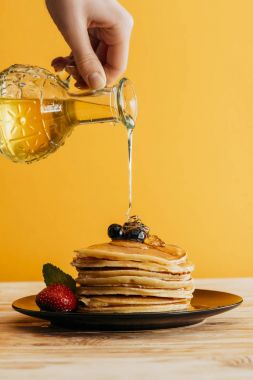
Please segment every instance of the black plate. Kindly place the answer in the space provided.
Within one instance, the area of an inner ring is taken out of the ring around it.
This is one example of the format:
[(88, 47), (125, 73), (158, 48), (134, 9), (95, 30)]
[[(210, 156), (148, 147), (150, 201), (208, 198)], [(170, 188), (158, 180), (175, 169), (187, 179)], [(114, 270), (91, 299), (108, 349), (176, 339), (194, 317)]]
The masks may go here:
[(26, 315), (50, 321), (52, 324), (71, 329), (94, 330), (121, 331), (124, 330), (138, 330), (177, 327), (195, 324), (205, 320), (208, 317), (228, 311), (238, 306), (243, 301), (241, 297), (233, 294), (217, 291), (209, 290), (195, 289), (190, 308), (184, 311), (166, 312), (146, 312), (122, 313), (94, 313), (68, 312), (53, 312), (41, 311), (36, 304), (34, 295), (21, 298), (15, 301), (12, 306), (15, 310)]

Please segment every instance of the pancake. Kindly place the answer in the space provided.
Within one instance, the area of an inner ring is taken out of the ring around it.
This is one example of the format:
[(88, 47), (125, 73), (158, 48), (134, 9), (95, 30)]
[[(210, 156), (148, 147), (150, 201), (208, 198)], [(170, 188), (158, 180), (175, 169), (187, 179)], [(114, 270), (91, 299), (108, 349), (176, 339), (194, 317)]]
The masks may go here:
[(91, 246), (86, 249), (75, 250), (77, 258), (93, 257), (92, 258), (121, 261), (130, 261), (156, 263), (162, 265), (168, 265), (169, 263), (178, 264), (185, 261), (186, 257), (186, 253), (178, 247), (174, 246), (169, 246), (164, 247), (164, 251), (162, 251), (141, 243), (136, 243), (128, 242), (128, 245), (123, 241), (120, 246), (120, 241), (117, 241), (117, 244), (113, 243), (107, 243), (99, 244)]
[(167, 281), (162, 279), (156, 278), (136, 276), (116, 276), (112, 277), (92, 278), (84, 278), (79, 276), (76, 281), (81, 285), (94, 286), (139, 286), (147, 288), (160, 288), (175, 289), (182, 288), (186, 289), (188, 288), (192, 288), (192, 280), (184, 281), (171, 281), (173, 280)]
[(183, 280), (183, 281), (191, 279), (191, 273), (181, 274), (176, 274), (157, 272), (155, 273), (150, 271), (144, 270), (132, 269), (120, 268), (116, 269), (112, 268), (103, 268), (102, 270), (98, 269), (94, 270), (95, 269), (91, 270), (85, 269), (87, 270), (78, 269), (79, 278), (86, 278), (86, 279), (110, 277), (125, 276), (139, 276), (143, 277), (160, 278), (164, 280)]
[(176, 274), (184, 273), (188, 273), (192, 272), (193, 268), (193, 264), (188, 261), (179, 265), (172, 264), (168, 265), (164, 264), (165, 265), (160, 265), (155, 263), (141, 262), (132, 261), (110, 260), (99, 259), (99, 260), (88, 257), (83, 258), (75, 257), (73, 260), (72, 265), (79, 269), (80, 268), (128, 268), (147, 270), (153, 272), (162, 272)]
[(79, 306), (79, 311), (87, 313), (92, 312), (92, 313), (96, 312), (107, 313), (124, 313), (145, 312), (165, 312), (182, 310), (186, 309), (188, 305), (184, 303), (179, 303), (173, 305), (169, 304), (165, 305), (134, 305), (128, 306), (130, 305), (124, 306), (110, 306), (98, 308), (88, 308), (84, 306)]
[(122, 287), (118, 286), (110, 287), (101, 286), (94, 287), (82, 286), (78, 288), (78, 295), (129, 295), (152, 296), (158, 297), (177, 298), (186, 298), (184, 299), (192, 298), (192, 290), (176, 289), (178, 290), (158, 289), (153, 289), (137, 287)]
[(124, 313), (135, 312), (157, 312), (177, 310), (181, 310), (186, 308), (189, 304), (189, 300), (176, 299), (172, 299), (153, 297), (124, 296), (93, 296), (91, 297), (80, 297), (80, 304), (79, 309), (80, 311), (101, 312), (120, 312)]
[(175, 298), (167, 299), (169, 298), (150, 297), (136, 296), (80, 296), (80, 300), (84, 305), (95, 308), (98, 307), (115, 306), (138, 305), (152, 305), (167, 304), (179, 303), (187, 302), (183, 300)]

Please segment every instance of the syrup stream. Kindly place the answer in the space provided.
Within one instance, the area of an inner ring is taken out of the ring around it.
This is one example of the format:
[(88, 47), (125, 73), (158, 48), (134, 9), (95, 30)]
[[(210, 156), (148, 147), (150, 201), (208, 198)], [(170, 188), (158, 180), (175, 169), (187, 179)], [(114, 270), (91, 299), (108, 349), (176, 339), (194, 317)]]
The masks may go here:
[(130, 216), (132, 208), (132, 153), (133, 135), (133, 129), (131, 128), (127, 128), (128, 140), (128, 194), (129, 198), (128, 199), (128, 209), (126, 215), (128, 220)]

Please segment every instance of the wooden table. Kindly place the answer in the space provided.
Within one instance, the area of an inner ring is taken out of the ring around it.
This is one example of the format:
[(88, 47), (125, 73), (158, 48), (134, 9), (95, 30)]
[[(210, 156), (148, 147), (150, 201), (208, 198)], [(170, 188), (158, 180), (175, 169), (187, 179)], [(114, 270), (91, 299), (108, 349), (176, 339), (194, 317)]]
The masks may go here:
[(113, 333), (105, 332), (75, 332), (51, 327), (44, 321), (23, 316), (11, 310), (11, 302), (18, 297), (37, 293), (42, 287), (42, 283), (0, 283), (0, 380), (46, 380), (72, 380), (80, 379), (89, 380), (132, 380), (169, 379), (174, 380), (181, 379), (185, 380), (198, 379), (204, 380), (213, 379), (232, 380), (253, 379), (253, 279), (223, 279), (197, 280), (197, 287), (201, 288), (222, 290), (236, 293), (244, 297), (244, 303), (240, 307), (228, 312), (209, 319), (204, 323), (189, 327), (150, 331)]

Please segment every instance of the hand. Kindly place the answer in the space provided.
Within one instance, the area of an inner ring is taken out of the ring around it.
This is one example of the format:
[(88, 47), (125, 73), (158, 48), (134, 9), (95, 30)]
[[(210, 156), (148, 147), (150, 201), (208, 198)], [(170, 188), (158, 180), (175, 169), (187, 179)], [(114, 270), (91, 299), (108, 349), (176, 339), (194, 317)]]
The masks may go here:
[[(132, 16), (115, 0), (46, 0), (46, 4), (51, 16), (71, 49), (73, 53), (68, 57), (64, 58), (60, 57), (55, 59), (52, 64), (57, 70), (65, 68), (77, 81), (77, 87), (83, 87), (87, 86), (93, 89), (103, 88), (107, 84), (113, 83), (125, 70), (127, 65), (129, 45), (133, 22)], [(76, 63), (77, 69), (73, 67)]]

